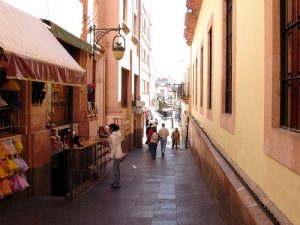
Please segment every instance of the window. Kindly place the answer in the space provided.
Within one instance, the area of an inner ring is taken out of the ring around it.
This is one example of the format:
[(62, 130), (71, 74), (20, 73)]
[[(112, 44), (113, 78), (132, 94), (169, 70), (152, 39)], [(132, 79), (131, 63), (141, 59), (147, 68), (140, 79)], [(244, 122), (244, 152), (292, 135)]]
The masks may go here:
[(137, 15), (134, 15), (134, 35), (137, 36), (138, 34), (138, 28), (137, 19)]
[(160, 95), (162, 100), (165, 100), (165, 93), (164, 89), (161, 89), (160, 91)]
[(127, 0), (123, 0), (123, 21), (127, 22)]
[(209, 30), (208, 35), (208, 104), (207, 102), (208, 109), (211, 109), (212, 107), (212, 26)]
[(134, 1), (135, 10), (138, 10), (138, 4), (137, 0)]
[(200, 86), (200, 107), (203, 107), (203, 47), (201, 47), (200, 56), (201, 57), (200, 60), (200, 83), (201, 81)]
[(299, 30), (300, 20), (299, 16), (295, 16), (299, 13), (297, 9), (297, 4), (293, 1), (285, 0), (281, 1), (282, 6), (281, 15), (281, 73), (281, 101), (280, 108), (281, 106), (280, 117), (280, 126), (288, 128), (294, 130), (300, 131), (300, 75), (299, 77), (300, 69), (300, 60), (299, 55), (300, 51), (299, 49), (300, 39), (299, 40), (300, 31)]
[[(292, 97), (298, 95), (297, 86), (293, 81), (298, 79), (295, 76), (295, 64), (299, 64), (295, 55), (295, 49), (294, 44), (300, 45), (296, 37), (299, 21), (295, 18), (297, 17), (296, 8), (291, 4), (287, 5), (288, 2), (295, 4), (296, 1), (285, 0), (277, 1), (271, 1), (265, 0), (265, 6), (264, 15), (266, 16), (265, 23), (265, 31), (271, 27), (276, 28), (269, 32), (265, 32), (265, 56), (266, 60), (264, 77), (266, 87), (264, 93), (265, 102), (272, 104), (265, 104), (264, 117), (264, 153), (284, 166), (290, 169), (299, 175), (300, 173), (299, 163), (295, 163), (299, 158), (299, 154), (300, 138), (300, 134), (293, 131), (299, 131), (299, 126), (296, 122), (300, 122), (298, 113), (298, 121), (294, 119), (295, 112), (300, 109), (294, 109), (297, 107), (296, 100)], [(289, 64), (293, 64), (293, 70), (290, 75), (286, 72), (291, 69)], [(288, 43), (288, 37), (292, 37), (294, 43)], [(289, 81), (289, 85), (285, 84)], [(288, 148), (292, 151), (287, 151)]]
[(146, 19), (144, 19), (143, 22), (143, 29), (145, 34), (147, 34), (147, 28)]
[(134, 101), (140, 100), (140, 94), (139, 96), (140, 92), (140, 81), (139, 76), (135, 74), (134, 77)]
[(195, 64), (196, 69), (195, 74), (195, 105), (197, 108), (198, 100), (198, 57), (196, 57), (196, 63), (195, 61), (196, 66)]
[(147, 94), (151, 93), (150, 92), (150, 85), (148, 81), (147, 83)]
[(195, 69), (193, 64), (192, 69), (192, 77), (193, 91), (192, 89), (193, 93), (193, 105), (195, 105)]
[(128, 80), (129, 72), (128, 70), (122, 69), (122, 76), (121, 85), (122, 83), (121, 89), (122, 87), (121, 92), (121, 106), (123, 107), (127, 107), (127, 103), (128, 89)]
[[(14, 127), (18, 127), (20, 125), (19, 123), (20, 105), (21, 107), (20, 100), (20, 92), (19, 88), (14, 89), (13, 87), (18, 87), (19, 85), (19, 81), (15, 80), (8, 79), (7, 81), (5, 78), (5, 71), (0, 70), (0, 85), (1, 89), (0, 94), (0, 134), (6, 133), (8, 132), (12, 132)], [(10, 84), (13, 83), (14, 85)]]
[(146, 93), (146, 82), (147, 81), (143, 80), (142, 85), (142, 93)]
[(52, 93), (51, 94), (51, 123), (58, 124), (63, 124), (67, 123), (71, 121), (71, 104), (73, 92), (73, 88), (70, 86), (63, 85), (59, 84), (52, 84), (51, 89)]
[(225, 83), (226, 81), (225, 88), (225, 113), (232, 113), (232, 0), (227, 0), (226, 9), (226, 72), (226, 76)]

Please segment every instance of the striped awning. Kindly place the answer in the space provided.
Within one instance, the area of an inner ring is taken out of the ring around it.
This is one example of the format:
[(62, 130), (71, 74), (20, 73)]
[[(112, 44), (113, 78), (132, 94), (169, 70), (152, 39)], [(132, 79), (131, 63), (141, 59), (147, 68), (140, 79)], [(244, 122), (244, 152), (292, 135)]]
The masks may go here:
[(71, 85), (82, 85), (86, 83), (86, 75), (85, 71), (72, 57), (47, 28), (46, 26), (40, 19), (26, 13), (16, 8), (1, 0), (0, 1), (0, 22), (1, 26), (0, 39), (0, 45), (4, 50), (7, 59), (6, 74), (6, 78), (11, 79), (30, 80), (46, 82), (46, 81)]

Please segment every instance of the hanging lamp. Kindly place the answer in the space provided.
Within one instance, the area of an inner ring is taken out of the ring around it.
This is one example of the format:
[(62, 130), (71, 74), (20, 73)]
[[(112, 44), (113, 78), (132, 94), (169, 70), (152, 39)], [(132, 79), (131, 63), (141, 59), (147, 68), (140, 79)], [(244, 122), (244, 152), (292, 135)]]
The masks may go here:
[(19, 85), (15, 79), (7, 79), (5, 83), (1, 86), (0, 90), (11, 91), (20, 91), (20, 89), (21, 89)]

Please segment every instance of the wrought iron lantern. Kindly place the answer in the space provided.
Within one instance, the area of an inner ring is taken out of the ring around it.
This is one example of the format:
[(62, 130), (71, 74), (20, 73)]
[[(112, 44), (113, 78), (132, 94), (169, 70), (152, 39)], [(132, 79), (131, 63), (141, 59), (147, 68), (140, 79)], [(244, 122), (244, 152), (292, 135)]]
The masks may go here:
[(94, 38), (93, 48), (94, 52), (99, 42), (104, 36), (112, 31), (116, 31), (119, 33), (113, 38), (112, 47), (113, 54), (116, 60), (119, 60), (123, 58), (125, 52), (126, 46), (126, 42), (124, 36), (121, 35), (121, 29), (120, 25), (116, 28), (96, 28), (94, 24), (93, 26), (90, 26), (89, 32), (92, 33)]

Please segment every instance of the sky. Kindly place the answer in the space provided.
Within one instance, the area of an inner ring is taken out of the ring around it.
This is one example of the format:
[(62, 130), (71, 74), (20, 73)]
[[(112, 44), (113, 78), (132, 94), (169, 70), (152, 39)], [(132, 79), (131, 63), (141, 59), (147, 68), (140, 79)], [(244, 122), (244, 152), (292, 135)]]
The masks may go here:
[(182, 80), (186, 70), (189, 58), (189, 49), (183, 36), (184, 30), (184, 23), (186, 8), (186, 0), (145, 0), (151, 17), (151, 46), (152, 50), (151, 54), (153, 66), (152, 71), (159, 76), (169, 76), (175, 79), (179, 82)]
[[(68, 31), (76, 35), (76, 36), (80, 36), (82, 31), (81, 26), (77, 25), (82, 23), (82, 5), (79, 1), (71, 0), (67, 0), (59, 1), (60, 6), (58, 9), (57, 5), (58, 1), (56, 0), (3, 0), (19, 9), (39, 18), (48, 19), (54, 22), (62, 27), (68, 27)], [(72, 10), (68, 10), (68, 16), (66, 16), (66, 9), (72, 5)]]

